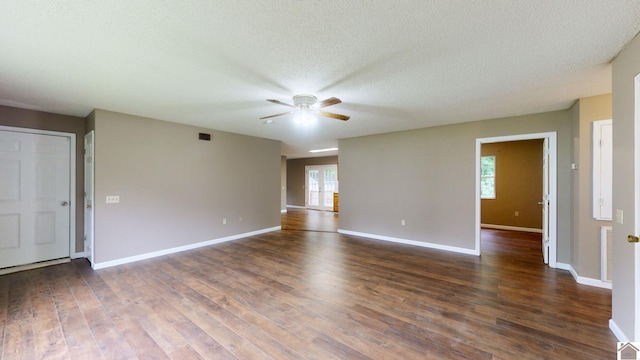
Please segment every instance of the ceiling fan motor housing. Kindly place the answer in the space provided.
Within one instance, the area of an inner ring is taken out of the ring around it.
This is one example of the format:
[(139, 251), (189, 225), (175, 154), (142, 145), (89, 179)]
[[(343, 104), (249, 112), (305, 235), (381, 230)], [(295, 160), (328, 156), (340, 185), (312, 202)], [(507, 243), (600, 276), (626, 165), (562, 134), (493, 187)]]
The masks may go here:
[(317, 101), (317, 100), (316, 96), (306, 94), (303, 94), (299, 95), (295, 95), (293, 98), (294, 106), (300, 109), (310, 109), (312, 105), (314, 105)]

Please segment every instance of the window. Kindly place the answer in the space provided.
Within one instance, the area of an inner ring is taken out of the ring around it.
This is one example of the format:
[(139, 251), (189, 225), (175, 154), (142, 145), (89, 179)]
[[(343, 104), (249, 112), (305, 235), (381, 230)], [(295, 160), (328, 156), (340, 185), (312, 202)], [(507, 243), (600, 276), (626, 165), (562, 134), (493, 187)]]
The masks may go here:
[(496, 195), (495, 186), (495, 156), (481, 156), (481, 175), (480, 179), (481, 199), (495, 199)]

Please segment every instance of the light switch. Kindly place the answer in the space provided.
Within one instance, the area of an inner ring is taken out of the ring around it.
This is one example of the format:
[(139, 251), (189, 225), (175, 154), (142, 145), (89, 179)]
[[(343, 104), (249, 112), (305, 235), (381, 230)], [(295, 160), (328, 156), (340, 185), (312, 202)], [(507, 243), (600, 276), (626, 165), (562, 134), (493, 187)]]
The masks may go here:
[(106, 196), (106, 203), (119, 203), (119, 196)]
[(617, 223), (622, 224), (623, 224), (623, 210), (617, 209), (616, 208), (616, 213), (615, 218)]

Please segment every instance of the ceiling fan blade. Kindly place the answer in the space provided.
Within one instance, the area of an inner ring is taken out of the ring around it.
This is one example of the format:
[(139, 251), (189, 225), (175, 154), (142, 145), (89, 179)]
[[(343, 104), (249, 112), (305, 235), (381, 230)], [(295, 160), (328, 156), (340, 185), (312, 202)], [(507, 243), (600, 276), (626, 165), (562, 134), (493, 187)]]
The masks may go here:
[(280, 101), (279, 100), (271, 99), (267, 99), (267, 101), (277, 104), (293, 108), (295, 108), (294, 106)]
[(341, 103), (341, 100), (335, 97), (331, 97), (316, 104), (315, 108), (322, 108), (333, 105)]
[(333, 113), (321, 111), (318, 111), (317, 113), (322, 116), (323, 116), (336, 119), (345, 121), (350, 119), (350, 117), (349, 116)]
[(260, 119), (264, 119), (271, 118), (275, 117), (280, 116), (291, 114), (292, 114), (296, 111), (292, 111), (288, 112), (282, 113), (272, 115), (259, 118)]

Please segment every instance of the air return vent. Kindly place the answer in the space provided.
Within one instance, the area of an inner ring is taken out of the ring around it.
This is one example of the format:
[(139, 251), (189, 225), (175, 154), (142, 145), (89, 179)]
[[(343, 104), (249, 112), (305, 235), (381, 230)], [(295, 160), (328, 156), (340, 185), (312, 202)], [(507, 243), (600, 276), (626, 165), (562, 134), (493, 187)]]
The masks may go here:
[(211, 134), (205, 133), (199, 133), (199, 140), (210, 141), (211, 139)]

